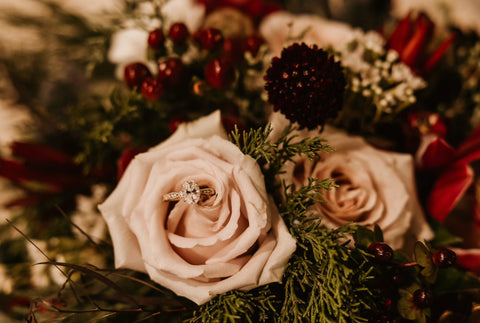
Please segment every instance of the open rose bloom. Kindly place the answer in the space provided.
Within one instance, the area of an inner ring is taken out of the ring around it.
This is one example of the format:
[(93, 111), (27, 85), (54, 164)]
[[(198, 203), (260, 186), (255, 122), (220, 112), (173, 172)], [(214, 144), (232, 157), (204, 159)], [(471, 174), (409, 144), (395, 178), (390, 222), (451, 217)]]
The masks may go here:
[[(328, 203), (318, 203), (308, 210), (320, 219), (322, 224), (331, 228), (336, 228), (344, 224), (353, 223), (366, 226), (370, 228), (377, 224), (383, 231), (385, 241), (395, 249), (402, 249), (411, 252), (414, 241), (433, 239), (433, 233), (426, 221), (422, 210), (417, 198), (414, 179), (414, 168), (413, 159), (410, 155), (384, 151), (375, 148), (370, 145), (362, 138), (349, 135), (343, 131), (327, 125), (321, 134), (317, 131), (297, 131), (298, 139), (319, 135), (327, 140), (329, 145), (335, 148), (334, 152), (321, 154), (322, 159), (311, 161), (306, 158), (296, 159), (294, 163), (287, 164), (285, 168), (286, 172), (283, 176), (287, 183), (293, 183), (297, 188), (307, 184), (309, 178), (333, 178), (339, 186), (324, 193), (324, 200)], [(272, 135), (276, 136), (276, 130), (281, 131), (287, 121), (282, 115), (274, 112), (271, 122), (274, 129)]]
[[(295, 240), (291, 237), (272, 200), (267, 194), (262, 173), (256, 161), (244, 154), (233, 144), (227, 140), (218, 112), (189, 124), (182, 124), (170, 139), (147, 152), (136, 156), (129, 165), (117, 187), (104, 203), (98, 207), (108, 224), (114, 247), (116, 268), (127, 268), (148, 273), (152, 280), (199, 304), (205, 303), (216, 295), (235, 289), (247, 290), (268, 283), (280, 281), (285, 267), (296, 246)], [(165, 194), (182, 191), (182, 185), (188, 181), (194, 181), (201, 187), (213, 188), (216, 194), (202, 199), (197, 203), (190, 204), (184, 200), (176, 202), (162, 200)]]

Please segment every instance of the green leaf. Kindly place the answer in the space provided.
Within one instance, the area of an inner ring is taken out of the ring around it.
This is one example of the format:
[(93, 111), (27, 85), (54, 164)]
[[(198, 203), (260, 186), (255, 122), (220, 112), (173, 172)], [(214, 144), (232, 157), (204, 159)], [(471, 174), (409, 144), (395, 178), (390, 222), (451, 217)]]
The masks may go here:
[(438, 269), (434, 264), (431, 255), (430, 251), (424, 243), (417, 241), (415, 245), (415, 257), (417, 264), (423, 268), (421, 274), (426, 277), (428, 282), (432, 283), (435, 281)]
[(374, 232), (363, 226), (355, 226), (356, 229), (353, 235), (353, 237), (355, 242), (355, 246), (358, 247), (366, 249), (371, 243), (375, 241)]
[(411, 300), (413, 296), (413, 294), (409, 291), (405, 289), (400, 289), (399, 291), (400, 299), (398, 300), (397, 307), (399, 314), (404, 318), (410, 320), (415, 320), (416, 318), (416, 313), (414, 309), (413, 310), (413, 305)]
[(438, 221), (434, 219), (429, 219), (429, 223), (434, 231), (435, 235), (433, 240), (431, 242), (432, 246), (436, 247), (439, 246), (443, 246), (454, 245), (462, 242), (464, 240), (463, 239), (450, 233), (444, 225)]
[(438, 274), (438, 278), (436, 283), (433, 287), (432, 291), (438, 294), (444, 293), (459, 292), (463, 292), (476, 289), (480, 289), (480, 278), (479, 278), (460, 269), (455, 267), (450, 267), (448, 268), (440, 269)]
[(375, 242), (383, 242), (384, 240), (383, 233), (380, 227), (376, 224), (375, 225), (373, 233), (373, 238)]

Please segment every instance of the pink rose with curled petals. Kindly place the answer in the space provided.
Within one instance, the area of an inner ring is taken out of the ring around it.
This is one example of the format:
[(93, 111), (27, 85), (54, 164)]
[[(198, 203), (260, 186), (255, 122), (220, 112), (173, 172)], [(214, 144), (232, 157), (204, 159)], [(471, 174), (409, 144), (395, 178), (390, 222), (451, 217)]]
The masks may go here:
[[(216, 295), (235, 289), (247, 290), (268, 283), (281, 281), (284, 269), (297, 244), (290, 235), (271, 198), (267, 194), (262, 173), (256, 161), (243, 153), (227, 139), (221, 124), (220, 112), (215, 113), (196, 122), (182, 124), (168, 140), (145, 153), (137, 155), (131, 162), (115, 190), (99, 208), (108, 225), (114, 248), (116, 268), (127, 268), (148, 273), (152, 280), (199, 304), (205, 303)], [(164, 202), (163, 198), (166, 194), (182, 191), (182, 184), (192, 180), (202, 188), (208, 187), (215, 190), (215, 196), (205, 196), (197, 203), (191, 204), (184, 200)]]
[(350, 40), (354, 30), (352, 27), (344, 23), (325, 19), (316, 15), (308, 14), (294, 14), (283, 11), (278, 11), (267, 16), (261, 23), (259, 27), (259, 32), (266, 42), (273, 55), (278, 56), (284, 47), (295, 41), (298, 41), (298, 37), (302, 36), (301, 41), (309, 45), (316, 45), (320, 47), (332, 46), (337, 49), (341, 48)]
[[(324, 192), (324, 200), (328, 203), (317, 203), (309, 211), (320, 218), (323, 225), (334, 229), (344, 224), (353, 223), (373, 228), (377, 224), (383, 231), (385, 241), (395, 249), (402, 249), (411, 252), (415, 241), (433, 238), (433, 233), (427, 223), (417, 197), (414, 178), (414, 167), (413, 158), (409, 155), (379, 150), (371, 146), (361, 137), (348, 135), (345, 131), (326, 125), (323, 132), (302, 130), (297, 132), (297, 140), (308, 137), (320, 136), (326, 139), (328, 144), (335, 148), (334, 152), (321, 154), (322, 159), (312, 161), (305, 157), (297, 159), (285, 166), (286, 172), (283, 176), (287, 183), (293, 183), (297, 188), (308, 183), (308, 178), (333, 178), (340, 187)], [(280, 113), (274, 113), (271, 118), (271, 123), (274, 130), (271, 136), (276, 136), (276, 132), (284, 128), (288, 122)]]

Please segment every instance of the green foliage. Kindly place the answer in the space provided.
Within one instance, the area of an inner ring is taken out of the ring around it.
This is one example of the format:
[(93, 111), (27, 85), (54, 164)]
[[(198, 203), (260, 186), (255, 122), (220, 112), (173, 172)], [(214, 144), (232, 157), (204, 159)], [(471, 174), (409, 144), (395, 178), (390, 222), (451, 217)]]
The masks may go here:
[(436, 279), (438, 272), (438, 267), (434, 263), (432, 259), (432, 253), (430, 249), (423, 243), (418, 240), (415, 245), (415, 250), (414, 248), (416, 262), (422, 268), (421, 273), (429, 283), (434, 283)]
[[(293, 161), (294, 157), (305, 155), (311, 160), (316, 159), (320, 159), (320, 153), (334, 151), (334, 148), (326, 144), (326, 140), (318, 137), (310, 138), (298, 139), (298, 135), (294, 133), (298, 128), (288, 125), (273, 142), (270, 138), (273, 130), (271, 126), (264, 128), (252, 129), (241, 134), (237, 127), (230, 135), (230, 140), (238, 146), (245, 154), (249, 155), (257, 161), (261, 168), (264, 175), (268, 191), (273, 194), (275, 190), (276, 176), (282, 173), (282, 169), (285, 164)], [(323, 186), (318, 188), (322, 190)]]
[(251, 323), (276, 321), (280, 303), (277, 296), (272, 292), (278, 288), (278, 284), (269, 284), (247, 292), (243, 291), (234, 290), (218, 296), (212, 300), (196, 309), (193, 313), (192, 317), (185, 321), (191, 323), (208, 323), (247, 322)]
[(290, 261), (285, 274), (285, 298), (280, 317), (280, 322), (364, 322), (368, 321), (368, 312), (374, 307), (372, 294), (365, 284), (371, 277), (372, 266), (368, 263), (369, 255), (360, 249), (352, 249), (347, 246), (348, 240), (347, 234), (354, 234), (357, 230), (356, 226), (342, 227), (336, 230), (327, 229), (320, 226), (320, 221), (309, 216), (307, 209), (312, 205), (319, 202), (321, 191), (330, 189), (333, 185), (331, 180), (327, 179), (319, 182), (310, 179), (309, 184), (294, 192), (293, 186), (285, 186), (286, 201), (279, 208), (292, 234), (297, 240), (297, 249)]
[[(360, 249), (349, 248), (346, 243), (348, 239), (347, 234), (353, 234), (362, 229), (368, 231), (373, 238), (373, 232), (362, 227), (351, 226), (333, 230), (321, 227), (319, 219), (311, 218), (307, 209), (315, 203), (323, 203), (323, 192), (335, 186), (332, 179), (309, 179), (308, 184), (296, 190), (293, 185), (283, 184), (284, 193), (278, 200), (279, 209), (291, 233), (297, 240), (297, 249), (290, 261), (285, 273), (283, 285), (284, 289), (284, 296), (282, 308), (277, 319), (280, 322), (366, 322), (368, 318), (367, 312), (374, 307), (372, 295), (365, 284), (370, 279), (371, 265), (367, 262), (370, 256)], [(232, 135), (232, 141), (238, 145), (244, 153), (248, 154), (259, 162), (266, 178), (266, 183), (273, 182), (285, 163), (290, 162), (297, 156), (305, 155), (310, 159), (320, 159), (319, 152), (329, 152), (333, 150), (322, 138), (309, 138), (298, 140), (294, 127), (288, 126), (274, 143), (269, 140), (272, 131), (271, 127), (244, 132), (242, 138), (237, 129)]]

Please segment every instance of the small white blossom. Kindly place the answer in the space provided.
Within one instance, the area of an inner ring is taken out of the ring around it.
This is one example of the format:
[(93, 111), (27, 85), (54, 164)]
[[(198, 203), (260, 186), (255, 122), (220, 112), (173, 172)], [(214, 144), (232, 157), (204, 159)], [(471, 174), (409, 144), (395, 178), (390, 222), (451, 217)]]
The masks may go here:
[(5, 265), (1, 264), (0, 265), (0, 292), (6, 294), (10, 294), (13, 290), (14, 282), (12, 278), (8, 275), (7, 267)]
[[(86, 233), (94, 241), (98, 241), (104, 239), (106, 234), (106, 224), (103, 218), (98, 211), (97, 206), (100, 203), (105, 199), (106, 193), (106, 187), (102, 185), (94, 185), (92, 188), (92, 196), (79, 195), (76, 197), (77, 209), (72, 215), (71, 219), (73, 223)], [(73, 227), (73, 231), (78, 239), (85, 240), (88, 238), (77, 229)]]
[(164, 17), (166, 21), (166, 28), (169, 28), (170, 25), (177, 22), (181, 22), (185, 24), (189, 30), (191, 32), (195, 31), (200, 28), (204, 20), (205, 14), (205, 6), (202, 5), (193, 0), (170, 0), (161, 8), (161, 12)]
[(48, 287), (50, 284), (49, 270), (47, 265), (36, 265), (38, 263), (48, 261), (43, 253), (47, 251), (47, 242), (40, 240), (33, 240), (34, 245), (30, 243), (26, 244), (28, 254), (31, 261), (34, 265), (31, 266), (30, 273), (31, 284), (35, 287), (41, 288)]

